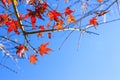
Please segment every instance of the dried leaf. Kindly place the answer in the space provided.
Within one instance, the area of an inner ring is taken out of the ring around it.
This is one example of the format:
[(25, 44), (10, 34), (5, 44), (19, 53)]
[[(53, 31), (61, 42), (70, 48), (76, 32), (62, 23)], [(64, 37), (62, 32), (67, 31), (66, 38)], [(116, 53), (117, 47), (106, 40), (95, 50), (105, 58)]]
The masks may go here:
[(20, 26), (18, 22), (19, 21), (13, 20), (10, 21), (5, 23), (8, 27), (8, 33), (9, 33), (14, 30), (15, 33), (18, 34), (19, 34), (18, 29)]

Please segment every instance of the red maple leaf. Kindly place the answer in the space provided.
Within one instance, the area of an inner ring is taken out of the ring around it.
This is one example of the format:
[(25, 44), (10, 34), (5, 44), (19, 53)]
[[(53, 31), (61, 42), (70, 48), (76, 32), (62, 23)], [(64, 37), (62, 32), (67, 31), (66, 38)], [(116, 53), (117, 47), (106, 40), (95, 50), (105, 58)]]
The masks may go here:
[(28, 18), (29, 16), (32, 24), (32, 28), (35, 29), (36, 29), (35, 25), (36, 21), (36, 17), (41, 19), (44, 20), (41, 15), (41, 14), (38, 13), (40, 12), (29, 10), (31, 9), (27, 9), (28, 13), (28, 14), (25, 15), (24, 19)]
[(71, 7), (67, 7), (66, 9), (65, 7), (65, 13), (64, 11), (65, 17), (67, 15), (71, 15), (71, 13), (75, 12), (69, 8)]
[(36, 62), (38, 59), (37, 60), (37, 55), (32, 54), (31, 56), (30, 54), (30, 63), (32, 64), (36, 64)]
[(7, 14), (0, 14), (0, 25), (5, 24), (7, 21), (8, 23), (9, 17)]
[(51, 10), (53, 11), (49, 11), (47, 15), (49, 18), (51, 22), (53, 20), (58, 21), (58, 17), (63, 15), (61, 13), (56, 11), (57, 10)]
[(89, 25), (93, 25), (95, 29), (98, 24), (96, 16), (95, 18), (94, 16), (91, 20), (90, 18)]
[(5, 23), (8, 27), (8, 33), (9, 33), (14, 30), (15, 33), (18, 34), (19, 34), (18, 29), (20, 26), (18, 22), (19, 21), (13, 20), (10, 21)]
[(59, 19), (54, 27), (58, 30), (63, 30), (64, 29), (63, 26), (64, 23), (63, 20), (60, 19), (60, 21)]
[(49, 45), (49, 42), (46, 43), (42, 44), (38, 47), (38, 50), (41, 56), (45, 55), (43, 54), (49, 54), (47, 53), (53, 50), (51, 49), (46, 47)]
[(15, 47), (17, 49), (16, 53), (19, 57), (23, 57), (25, 50), (27, 50), (27, 47), (23, 45), (20, 45)]

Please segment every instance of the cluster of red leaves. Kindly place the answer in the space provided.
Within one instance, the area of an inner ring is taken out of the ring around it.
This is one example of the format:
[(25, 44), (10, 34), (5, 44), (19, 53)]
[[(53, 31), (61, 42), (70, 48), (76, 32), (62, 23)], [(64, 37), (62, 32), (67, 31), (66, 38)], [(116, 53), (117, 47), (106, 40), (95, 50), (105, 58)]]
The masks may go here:
[[(37, 17), (38, 18), (42, 20), (44, 20), (43, 18), (43, 14), (47, 11), (48, 7), (48, 4), (45, 2), (44, 1), (41, 3), (36, 4), (36, 1), (38, 0), (29, 0), (29, 3), (32, 5), (34, 5), (34, 10), (27, 9), (28, 13), (22, 18), (21, 16), (21, 20), (22, 19), (30, 18), (32, 26), (32, 29), (36, 29), (35, 25), (36, 21)], [(55, 25), (52, 27), (58, 30), (63, 30), (64, 28), (63, 29), (64, 22), (63, 18), (62, 13), (61, 13), (56, 10), (50, 10), (49, 12), (49, 9), (47, 15), (50, 21), (48, 25), (49, 26), (50, 26), (50, 22), (53, 21), (55, 21)], [(4, 24), (8, 26), (8, 32), (9, 34), (12, 30), (13, 31), (17, 34), (19, 34), (18, 29), (20, 26), (17, 20), (12, 19), (11, 20), (7, 14), (0, 14), (0, 25), (3, 25)], [(77, 21), (75, 19), (75, 18), (72, 13), (75, 11), (73, 10), (71, 10), (70, 7), (66, 7), (64, 13), (65, 17), (67, 17), (67, 21), (71, 23), (75, 23), (76, 25)], [(41, 44), (38, 48), (39, 54), (42, 56), (44, 56), (44, 54), (48, 54), (49, 52), (54, 51), (46, 46), (50, 45), (49, 44), (49, 42)], [(20, 58), (24, 56), (25, 51), (28, 50), (26, 46), (22, 45), (17, 46), (15, 48), (17, 49), (16, 53)], [(96, 29), (97, 24), (98, 26), (97, 17), (94, 17), (89, 20), (89, 25), (93, 25)], [(33, 54), (31, 54), (29, 60), (30, 58), (30, 63), (32, 64), (36, 64), (37, 59), (38, 61), (37, 55)], [(9, 5), (11, 4), (11, 0), (1, 0), (4, 5), (4, 6)], [(39, 26), (39, 30), (44, 31), (45, 29), (45, 27), (43, 26)], [(95, 13), (99, 16), (101, 16), (107, 13), (107, 12), (102, 13), (102, 12), (100, 13)], [(51, 38), (51, 33), (49, 32), (47, 36), (49, 37), (47, 38)], [(38, 35), (38, 37), (42, 36), (42, 33), (39, 32)], [(99, 3), (103, 2), (101, 1), (103, 0), (98, 0)], [(70, 0), (65, 0), (63, 1), (67, 2)]]
[(20, 26), (17, 20), (12, 19), (8, 16), (10, 15), (4, 14), (0, 14), (0, 25), (4, 25), (3, 24), (7, 25), (8, 29), (8, 33), (12, 32), (13, 31), (17, 34), (19, 34), (18, 29)]
[[(38, 50), (41, 56), (45, 55), (43, 54), (48, 54), (48, 52), (54, 51), (51, 49), (46, 47), (49, 45), (49, 42), (46, 43), (44, 43), (39, 46)], [(25, 51), (27, 51), (28, 50), (26, 46), (22, 45), (19, 45), (15, 47), (17, 49), (16, 53), (18, 56), (18, 57), (22, 58), (24, 55)], [(37, 55), (33, 54), (29, 56), (31, 57), (29, 59), (31, 64), (36, 64), (37, 59), (38, 61)]]
[(0, 25), (2, 25), (6, 23), (7, 21), (8, 23), (9, 18), (10, 17), (6, 14), (0, 14)]
[(27, 9), (28, 13), (25, 15), (24, 19), (28, 18), (29, 16), (31, 21), (32, 25), (32, 28), (35, 29), (36, 29), (35, 25), (36, 21), (36, 18), (40, 18), (40, 19), (44, 20), (42, 16), (43, 13), (47, 10), (48, 4), (45, 2), (44, 1), (41, 5), (40, 2), (36, 7), (35, 5), (35, 10), (33, 11), (29, 9)]
[[(51, 22), (53, 20), (57, 22), (55, 26), (53, 27), (56, 28), (58, 30), (63, 29), (63, 27), (64, 21), (61, 19), (58, 18), (63, 16), (62, 15), (61, 13), (56, 11), (57, 10), (51, 10), (53, 11), (49, 11), (48, 14), (47, 14)], [(68, 6), (65, 10), (64, 14), (66, 15), (64, 16), (68, 16), (68, 22), (71, 22), (76, 23), (76, 22), (73, 15), (71, 14), (75, 11), (71, 10)]]
[(17, 57), (21, 57), (20, 58), (24, 56), (24, 52), (27, 50), (28, 50), (26, 46), (22, 45), (17, 46), (15, 48), (17, 49), (16, 54), (19, 56)]
[(65, 16), (68, 16), (67, 21), (73, 23), (75, 23), (76, 25), (77, 22), (72, 14), (74, 11), (69, 8), (71, 7), (67, 7), (66, 9), (65, 7), (65, 13), (64, 11)]
[(62, 29), (63, 31), (63, 26), (62, 25), (64, 24), (63, 20), (59, 19), (61, 20), (58, 20), (55, 26), (56, 29), (58, 30)]
[[(49, 54), (47, 53), (53, 50), (51, 49), (46, 47), (50, 44), (49, 43), (48, 41), (47, 43), (41, 44), (38, 49), (39, 52), (42, 57), (44, 54)], [(37, 59), (38, 61), (37, 55), (33, 54), (29, 56), (31, 57), (29, 59), (31, 64), (36, 64)]]

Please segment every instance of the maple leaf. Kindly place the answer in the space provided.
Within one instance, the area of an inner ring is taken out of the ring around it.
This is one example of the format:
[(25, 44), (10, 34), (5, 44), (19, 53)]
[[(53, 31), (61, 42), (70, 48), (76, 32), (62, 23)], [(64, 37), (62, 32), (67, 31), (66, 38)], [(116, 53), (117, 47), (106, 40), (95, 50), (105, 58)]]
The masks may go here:
[(42, 44), (38, 47), (38, 50), (41, 56), (45, 55), (43, 54), (49, 54), (47, 53), (53, 50), (51, 49), (46, 47), (49, 45), (49, 42), (46, 43)]
[(25, 50), (27, 50), (27, 47), (23, 45), (20, 45), (15, 47), (17, 49), (16, 53), (19, 57), (23, 57)]
[(40, 14), (36, 11), (33, 11), (29, 9), (27, 9), (28, 12), (29, 13), (25, 15), (24, 19), (28, 18), (29, 16), (32, 24), (32, 28), (35, 29), (36, 29), (35, 25), (36, 21), (36, 17), (40, 18), (40, 19), (44, 20)]
[(0, 14), (0, 25), (5, 24), (7, 21), (8, 23), (9, 17), (7, 14)]
[(93, 25), (95, 29), (98, 24), (96, 16), (95, 18), (94, 16), (91, 20), (90, 18), (89, 25)]
[(77, 22), (74, 17), (73, 15), (68, 15), (68, 17), (67, 21), (70, 22), (75, 23), (76, 25)]
[(30, 63), (32, 64), (36, 64), (36, 62), (38, 59), (37, 60), (37, 55), (33, 54), (31, 55), (30, 56)]
[(13, 20), (10, 21), (5, 23), (8, 27), (8, 33), (9, 33), (14, 30), (15, 33), (18, 34), (19, 34), (18, 29), (20, 26), (18, 22), (19, 21)]
[(75, 12), (69, 8), (71, 7), (67, 7), (66, 9), (65, 7), (65, 13), (64, 11), (65, 17), (67, 15), (71, 15), (71, 13)]
[(53, 11), (49, 11), (47, 14), (47, 15), (49, 18), (51, 22), (53, 20), (58, 21), (58, 17), (63, 15), (55, 10), (51, 10)]
[(56, 29), (58, 30), (63, 29), (63, 26), (62, 25), (64, 24), (63, 20), (59, 19), (61, 20), (58, 20), (56, 25), (55, 26)]

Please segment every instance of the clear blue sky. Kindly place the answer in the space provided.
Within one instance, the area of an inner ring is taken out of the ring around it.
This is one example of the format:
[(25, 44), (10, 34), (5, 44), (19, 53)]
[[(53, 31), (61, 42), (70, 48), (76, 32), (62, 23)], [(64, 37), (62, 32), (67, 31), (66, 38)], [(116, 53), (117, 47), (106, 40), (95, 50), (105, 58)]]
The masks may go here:
[[(36, 65), (31, 65), (29, 62), (29, 60), (18, 60), (19, 68), (15, 66), (15, 64), (9, 59), (3, 64), (5, 64), (14, 69), (19, 72), (17, 73), (19, 74), (14, 74), (14, 73), (0, 66), (0, 80), (120, 80), (120, 36), (119, 38), (120, 30), (120, 25), (119, 27), (120, 21), (115, 21), (117, 22), (114, 22), (97, 26), (97, 30), (91, 29), (92, 30), (100, 34), (101, 35), (96, 35), (84, 33), (82, 37), (80, 47), (78, 51), (77, 50), (78, 44), (79, 32), (78, 31), (74, 31), (67, 41), (65, 43), (61, 49), (62, 50), (58, 50), (62, 42), (65, 38), (67, 32), (57, 32), (53, 34), (55, 34), (51, 40), (48, 40), (51, 42), (49, 46), (50, 47), (54, 50), (54, 52), (50, 52), (49, 54), (42, 57), (40, 56), (38, 56), (39, 59)], [(106, 17), (114, 17), (118, 18), (120, 16), (116, 17), (112, 12)], [(55, 6), (58, 4), (61, 5), (60, 1), (59, 3), (52, 5)], [(4, 58), (3, 57), (0, 53), (0, 58)], [(49, 1), (50, 4), (54, 3)], [(35, 43), (37, 42), (32, 42)]]

